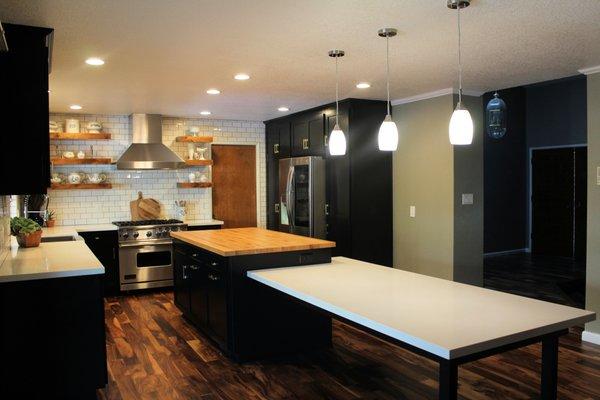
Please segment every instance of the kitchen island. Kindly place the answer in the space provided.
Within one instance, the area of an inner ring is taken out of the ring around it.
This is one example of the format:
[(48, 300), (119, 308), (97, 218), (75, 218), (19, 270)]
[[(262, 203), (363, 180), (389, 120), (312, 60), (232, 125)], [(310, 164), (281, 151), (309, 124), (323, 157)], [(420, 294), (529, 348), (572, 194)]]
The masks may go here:
[(10, 248), (0, 266), (0, 385), (0, 398), (7, 399), (17, 398), (28, 399), (49, 398), (76, 399), (95, 398), (96, 389), (106, 386), (107, 378), (103, 294), (104, 267), (82, 240), (73, 241), (45, 242), (34, 248), (20, 248), (13, 237)]
[(294, 266), (329, 263), (334, 242), (289, 234), (257, 228), (236, 228), (217, 230), (172, 232), (174, 257), (174, 301), (185, 317), (215, 342), (224, 353), (235, 360), (243, 361), (304, 351), (331, 345), (331, 317), (310, 309), (284, 295), (271, 291), (246, 276), (247, 271)]

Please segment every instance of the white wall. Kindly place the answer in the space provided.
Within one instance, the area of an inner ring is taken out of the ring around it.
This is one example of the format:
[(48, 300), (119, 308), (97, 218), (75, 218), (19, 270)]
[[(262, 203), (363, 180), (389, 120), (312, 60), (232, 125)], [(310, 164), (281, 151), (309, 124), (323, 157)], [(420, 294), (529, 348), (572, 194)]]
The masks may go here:
[[(177, 189), (176, 181), (186, 181), (190, 170), (210, 171), (207, 167), (169, 171), (118, 171), (115, 165), (100, 165), (96, 166), (80, 165), (78, 166), (56, 166), (53, 171), (65, 174), (75, 171), (92, 172), (107, 172), (114, 188), (106, 190), (48, 190), (51, 198), (49, 208), (56, 211), (57, 225), (108, 223), (113, 221), (130, 219), (129, 202), (137, 197), (137, 192), (142, 191), (145, 197), (153, 197), (162, 204), (163, 218), (173, 218), (173, 204), (175, 200), (188, 200), (188, 220), (206, 220), (212, 218), (212, 189)], [(215, 142), (253, 145), (258, 144), (258, 163), (259, 188), (257, 196), (260, 200), (259, 219), (259, 226), (266, 227), (266, 176), (264, 123), (255, 121), (243, 121), (163, 117), (163, 143), (185, 159), (188, 145), (175, 142), (175, 137), (183, 135), (189, 126), (199, 126), (201, 135), (214, 137)], [(49, 118), (54, 121), (61, 122), (68, 118), (80, 118), (83, 127), (88, 121), (100, 121), (103, 125), (103, 130), (113, 136), (110, 141), (52, 141), (50, 151), (52, 157), (61, 155), (63, 151), (70, 150), (75, 152), (82, 150), (89, 154), (92, 145), (95, 157), (111, 157), (115, 162), (131, 143), (131, 134), (127, 115), (53, 114)]]

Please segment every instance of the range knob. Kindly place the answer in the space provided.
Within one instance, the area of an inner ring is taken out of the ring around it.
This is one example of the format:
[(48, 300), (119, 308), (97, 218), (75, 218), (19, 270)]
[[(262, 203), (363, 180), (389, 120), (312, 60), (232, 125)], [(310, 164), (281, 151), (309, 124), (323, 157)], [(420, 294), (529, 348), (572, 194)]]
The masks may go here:
[(136, 231), (133, 235), (134, 238), (137, 238), (139, 235), (138, 231), (137, 233)]
[(152, 231), (147, 231), (146, 234), (147, 237), (151, 237), (152, 235)]
[(129, 237), (129, 233), (128, 232), (124, 232), (123, 234), (122, 232), (122, 238), (127, 239)]

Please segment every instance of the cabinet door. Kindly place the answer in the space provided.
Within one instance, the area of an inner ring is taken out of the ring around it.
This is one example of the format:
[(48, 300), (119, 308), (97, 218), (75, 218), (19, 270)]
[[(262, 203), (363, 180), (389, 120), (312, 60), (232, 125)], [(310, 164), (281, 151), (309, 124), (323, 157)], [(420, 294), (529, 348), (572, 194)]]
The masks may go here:
[(173, 280), (174, 282), (174, 302), (179, 309), (186, 315), (190, 315), (190, 298), (189, 275), (188, 266), (192, 264), (191, 260), (186, 256), (182, 249), (175, 247), (174, 252)]
[(310, 120), (308, 124), (309, 132), (309, 151), (310, 155), (317, 156), (325, 156), (325, 143), (324, 139), (325, 133), (325, 118), (324, 114), (320, 113), (314, 118)]
[(204, 264), (195, 260), (190, 260), (192, 261), (189, 267), (190, 306), (190, 313), (195, 322), (202, 327), (206, 327), (208, 323), (207, 282), (207, 269)]
[(278, 126), (274, 124), (268, 124), (266, 128), (266, 161), (267, 195), (267, 228), (273, 230), (278, 230), (278, 216), (279, 209), (278, 186), (279, 156), (279, 145), (278, 141), (279, 137), (279, 133)]
[(104, 281), (104, 296), (112, 296), (120, 293), (119, 284), (118, 249), (117, 239), (117, 235), (116, 231), (108, 231), (106, 232), (84, 232), (80, 233), (89, 248), (105, 268)]
[[(0, 194), (12, 194), (45, 193), (49, 185), (50, 171), (48, 122), (49, 118), (48, 97), (48, 56), (47, 37), (53, 30), (9, 24), (3, 24), (9, 51), (0, 52), (0, 118), (4, 124), (0, 138)], [(27, 179), (23, 179), (21, 174), (14, 172), (14, 167), (23, 164), (23, 154), (26, 154), (27, 164)], [(21, 133), (25, 122), (26, 132)]]
[(279, 145), (279, 151), (278, 158), (289, 158), (291, 155), (291, 142), (290, 121), (286, 120), (278, 123), (277, 125)]
[(307, 120), (298, 120), (291, 123), (291, 136), (292, 142), (291, 155), (295, 157), (298, 156), (305, 156), (309, 154), (310, 147), (309, 138), (309, 124)]
[(227, 343), (227, 287), (225, 275), (219, 268), (217, 263), (213, 262), (208, 269), (208, 322), (210, 330), (213, 332), (215, 340), (223, 344)]

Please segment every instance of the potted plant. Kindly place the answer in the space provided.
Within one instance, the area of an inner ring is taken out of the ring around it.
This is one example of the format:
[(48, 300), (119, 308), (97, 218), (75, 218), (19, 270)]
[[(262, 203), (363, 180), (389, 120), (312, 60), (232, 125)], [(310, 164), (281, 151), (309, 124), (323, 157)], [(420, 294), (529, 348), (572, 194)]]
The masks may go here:
[(31, 219), (22, 217), (15, 217), (11, 219), (10, 224), (11, 234), (15, 236), (20, 247), (38, 247), (41, 241), (42, 229), (38, 223)]
[(55, 211), (52, 210), (48, 210), (46, 214), (46, 219), (45, 221), (46, 227), (54, 227), (55, 223)]

